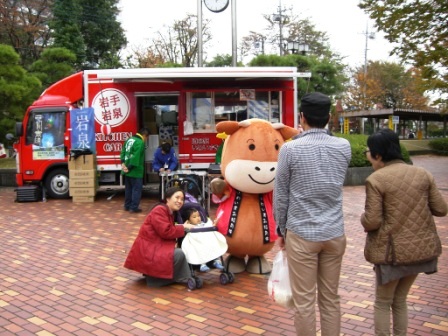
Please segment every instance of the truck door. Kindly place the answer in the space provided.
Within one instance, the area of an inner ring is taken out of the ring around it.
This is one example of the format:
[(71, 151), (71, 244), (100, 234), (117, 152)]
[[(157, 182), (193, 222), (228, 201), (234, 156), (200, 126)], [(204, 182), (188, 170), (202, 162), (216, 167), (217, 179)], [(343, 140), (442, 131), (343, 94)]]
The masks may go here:
[(155, 150), (163, 142), (169, 142), (173, 147), (178, 155), (179, 150), (178, 141), (178, 134), (179, 130), (178, 123), (178, 107), (179, 93), (151, 93), (137, 98), (137, 105), (140, 112), (143, 127), (147, 127), (150, 131), (150, 135), (148, 139), (148, 144), (145, 155), (146, 167), (147, 173), (152, 171), (152, 162)]
[(67, 154), (67, 150), (65, 146), (65, 136), (67, 117), (67, 107), (50, 107), (46, 108), (36, 108), (31, 111), (27, 124), (25, 126), (25, 143), (22, 149), (22, 156), (29, 159), (23, 161), (22, 171), (28, 171), (30, 175), (24, 176), (24, 180), (28, 179), (39, 180), (43, 181), (49, 196), (53, 198), (64, 198), (68, 197), (69, 188), (68, 179), (68, 172), (65, 159)]

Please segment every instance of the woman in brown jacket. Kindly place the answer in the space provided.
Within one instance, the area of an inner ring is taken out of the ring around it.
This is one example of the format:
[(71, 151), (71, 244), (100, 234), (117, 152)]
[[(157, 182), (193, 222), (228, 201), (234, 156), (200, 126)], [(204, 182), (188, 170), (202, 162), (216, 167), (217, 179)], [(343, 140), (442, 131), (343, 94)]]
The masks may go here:
[(367, 234), (365, 249), (365, 259), (375, 265), (376, 281), (376, 290), (374, 310), (375, 336), (390, 335), (390, 315), (392, 309), (393, 327), (393, 335), (406, 335), (408, 322), (407, 305), (406, 301), (408, 293), (419, 273), (431, 274), (437, 271), (437, 261), (441, 251), (441, 243), (438, 236), (433, 216), (445, 216), (448, 210), (448, 206), (435, 184), (433, 176), (425, 169), (406, 164), (403, 160), (398, 136), (390, 129), (383, 129), (370, 136), (367, 141), (368, 148), (365, 152), (375, 171), (366, 179), (366, 196), (365, 211), (361, 217), (361, 222)]

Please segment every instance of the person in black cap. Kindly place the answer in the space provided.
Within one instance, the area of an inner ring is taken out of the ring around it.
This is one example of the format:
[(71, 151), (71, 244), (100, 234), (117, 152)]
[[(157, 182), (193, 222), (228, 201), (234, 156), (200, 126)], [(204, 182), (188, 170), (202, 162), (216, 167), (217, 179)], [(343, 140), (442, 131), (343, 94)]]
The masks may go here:
[(278, 244), (281, 249), (286, 249), (295, 308), (294, 321), (297, 335), (316, 336), (316, 316), (315, 307), (317, 286), (321, 326), (321, 335), (326, 336), (340, 335), (340, 302), (338, 290), (342, 260), (346, 245), (342, 206), (342, 193), (345, 176), (351, 157), (350, 143), (345, 139), (329, 135), (325, 128), (330, 118), (331, 99), (322, 93), (315, 92), (304, 95), (301, 101), (300, 115), (303, 132), (292, 141), (285, 143), (280, 149), (274, 189), (274, 205), (273, 209), (279, 235)]

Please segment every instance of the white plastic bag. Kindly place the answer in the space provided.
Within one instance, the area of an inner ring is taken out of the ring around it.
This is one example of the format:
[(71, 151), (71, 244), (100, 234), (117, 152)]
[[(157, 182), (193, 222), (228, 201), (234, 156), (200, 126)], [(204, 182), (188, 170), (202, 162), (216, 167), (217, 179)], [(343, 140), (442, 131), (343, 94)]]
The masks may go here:
[(287, 308), (293, 308), (294, 306), (291, 288), (290, 286), (288, 266), (286, 255), (286, 251), (280, 250), (276, 255), (273, 262), (273, 266), (268, 282), (268, 294), (271, 299), (276, 303), (281, 306)]

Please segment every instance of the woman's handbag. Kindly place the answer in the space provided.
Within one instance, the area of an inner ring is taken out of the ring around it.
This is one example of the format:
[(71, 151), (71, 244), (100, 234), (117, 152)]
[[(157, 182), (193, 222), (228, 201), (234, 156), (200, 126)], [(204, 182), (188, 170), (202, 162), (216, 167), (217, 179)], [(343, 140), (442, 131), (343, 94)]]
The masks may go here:
[(291, 289), (290, 284), (288, 266), (285, 250), (280, 250), (276, 255), (273, 262), (273, 266), (268, 282), (268, 294), (271, 299), (276, 303), (281, 306), (287, 308), (293, 308), (294, 306), (293, 298)]

